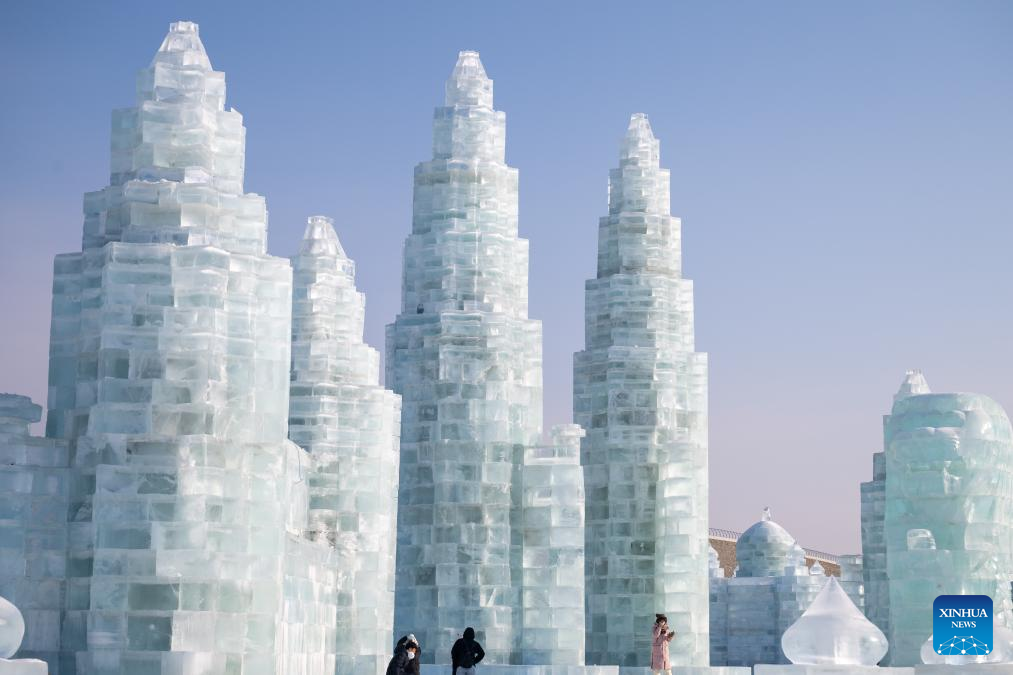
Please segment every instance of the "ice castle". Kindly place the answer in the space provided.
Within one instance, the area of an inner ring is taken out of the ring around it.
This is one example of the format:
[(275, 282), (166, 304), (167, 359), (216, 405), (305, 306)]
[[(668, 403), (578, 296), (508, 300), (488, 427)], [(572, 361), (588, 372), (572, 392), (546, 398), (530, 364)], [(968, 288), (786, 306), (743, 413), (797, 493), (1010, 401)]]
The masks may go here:
[(634, 114), (621, 146), (619, 167), (609, 173), (608, 214), (599, 221), (597, 277), (585, 284), (585, 349), (574, 358), (574, 419), (588, 431), (581, 447), (587, 494), (587, 630), (590, 662), (647, 667), (651, 651), (651, 632), (655, 613), (666, 613), (677, 636), (670, 649), (678, 665), (707, 665), (709, 649), (708, 592), (707, 355), (694, 351), (693, 284), (681, 276), (681, 221), (670, 214), (670, 171), (660, 168), (660, 147), (645, 114)]
[(877, 493), (863, 489), (863, 519), (880, 520), (881, 526), (863, 529), (863, 546), (873, 552), (869, 579), (885, 580), (870, 617), (886, 618), (884, 630), (890, 642), (890, 664), (906, 666), (922, 662), (921, 648), (932, 634), (932, 615), (926, 610), (938, 595), (978, 594), (991, 596), (994, 604), (994, 625), (997, 637), (1001, 628), (1011, 628), (1011, 580), (1013, 576), (1013, 536), (1013, 434), (1007, 414), (995, 401), (983, 395), (958, 393), (932, 394), (920, 373), (909, 372), (884, 423), (884, 456), (878, 478), (885, 486)]
[(1010, 582), (1013, 577), (1013, 432), (1003, 408), (983, 395), (930, 393), (922, 375), (909, 372), (884, 423), (884, 446), (862, 491), (865, 611), (882, 632), (863, 621), (859, 557), (841, 557), (841, 585), (806, 565), (803, 550), (768, 514), (737, 540), (737, 575), (725, 579), (707, 542), (707, 360), (694, 348), (692, 283), (681, 276), (681, 223), (670, 215), (669, 177), (646, 115), (633, 115), (609, 182), (609, 210), (598, 222), (598, 276), (586, 283), (585, 348), (574, 358), (574, 420), (542, 436), (541, 325), (527, 313), (528, 244), (518, 236), (518, 172), (505, 163), (505, 115), (493, 108), (492, 85), (476, 52), (461, 52), (433, 121), (433, 156), (415, 169), (413, 226), (404, 246), (403, 308), (387, 332), (387, 390), (379, 383), (380, 355), (363, 341), (364, 297), (330, 219), (314, 215), (292, 260), (266, 254), (266, 201), (244, 190), (245, 131), (240, 113), (225, 107), (225, 75), (213, 69), (193, 23), (176, 22), (138, 81), (136, 106), (113, 113), (110, 183), (85, 197), (82, 251), (55, 257), (46, 438), (30, 434), (43, 409), (23, 396), (0, 394), (0, 672), (114, 675), (380, 675), (397, 636), (411, 632), (422, 642), (423, 675), (445, 672), (452, 644), (466, 625), (474, 626), (487, 651), (485, 675), (646, 675), (654, 612), (666, 612), (677, 635), (670, 648), (677, 675), (855, 673), (874, 668), (889, 637), (890, 673), (974, 672), (968, 660), (939, 663), (931, 649), (930, 602), (937, 593), (982, 593), (995, 600), (997, 644), (988, 673), (1013, 671)]

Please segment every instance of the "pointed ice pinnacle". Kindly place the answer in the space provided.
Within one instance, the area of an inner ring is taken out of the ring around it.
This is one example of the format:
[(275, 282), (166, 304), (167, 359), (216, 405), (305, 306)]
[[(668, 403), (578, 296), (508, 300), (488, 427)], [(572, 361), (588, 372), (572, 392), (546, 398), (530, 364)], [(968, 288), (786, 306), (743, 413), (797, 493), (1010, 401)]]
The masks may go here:
[(785, 656), (793, 663), (799, 665), (858, 665), (875, 666), (887, 652), (888, 643), (884, 634), (861, 613), (833, 576), (829, 580), (803, 615), (784, 632), (781, 642)]
[(894, 403), (915, 395), (929, 394), (931, 391), (924, 376), (920, 370), (908, 370), (905, 375), (905, 378), (898, 391), (894, 396)]
[(621, 153), (621, 166), (633, 165), (644, 165), (654, 167), (660, 166), (660, 143), (654, 135), (646, 113), (634, 113), (631, 117), (627, 131), (622, 144)]
[(477, 51), (461, 51), (455, 66), (445, 86), (445, 106), (476, 106), (488, 108), (493, 108), (493, 82), (487, 76)]
[(212, 66), (199, 36), (199, 29), (196, 23), (188, 21), (171, 22), (169, 31), (152, 61), (151, 66), (159, 62), (167, 62), (177, 66), (196, 66), (202, 69), (211, 70)]
[(329, 256), (348, 258), (333, 227), (333, 219), (323, 216), (311, 216), (308, 220), (299, 252), (304, 255)]
[(22, 615), (16, 606), (4, 598), (0, 596), (0, 659), (7, 659), (13, 657), (20, 647), (25, 631), (25, 625)]

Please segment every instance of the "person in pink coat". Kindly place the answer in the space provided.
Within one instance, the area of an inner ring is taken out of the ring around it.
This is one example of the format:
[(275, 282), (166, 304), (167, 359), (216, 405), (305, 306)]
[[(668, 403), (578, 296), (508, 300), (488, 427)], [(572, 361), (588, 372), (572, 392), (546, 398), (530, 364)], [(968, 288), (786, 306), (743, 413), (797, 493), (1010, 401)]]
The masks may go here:
[(669, 644), (674, 637), (675, 632), (668, 630), (667, 616), (661, 614), (656, 614), (656, 621), (653, 627), (652, 654), (651, 659), (651, 668), (654, 675), (658, 675), (664, 673), (670, 673)]

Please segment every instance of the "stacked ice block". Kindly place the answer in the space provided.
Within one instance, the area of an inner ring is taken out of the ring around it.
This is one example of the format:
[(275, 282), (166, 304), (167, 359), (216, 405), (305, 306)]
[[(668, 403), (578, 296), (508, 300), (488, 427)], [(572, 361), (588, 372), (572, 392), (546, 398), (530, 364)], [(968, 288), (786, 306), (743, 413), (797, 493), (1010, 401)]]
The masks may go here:
[(355, 286), (355, 264), (347, 257), (328, 217), (310, 217), (299, 254), (293, 258), (292, 361), (289, 438), (311, 453), (315, 469), (309, 473), (309, 535), (335, 548), (334, 571), (337, 575), (336, 657), (338, 674), (383, 673), (390, 655), (394, 606), (394, 573), (400, 425), (400, 398), (379, 385), (379, 353), (363, 342), (365, 299)]
[(566, 664), (576, 666), (584, 664), (585, 637), (583, 628), (584, 612), (584, 478), (579, 462), (580, 439), (585, 434), (578, 425), (558, 425), (552, 429), (552, 446), (529, 448), (525, 454), (522, 503), (523, 511), (523, 588), (522, 599), (523, 611), (522, 662), (529, 665)]
[(706, 665), (709, 658), (707, 476), (707, 356), (694, 351), (692, 282), (681, 277), (681, 222), (670, 215), (669, 171), (660, 167), (660, 148), (645, 114), (634, 114), (622, 143), (619, 167), (609, 173), (609, 213), (599, 221), (597, 278), (585, 282), (585, 349), (574, 356), (574, 420), (588, 431), (582, 445), (587, 501), (586, 553), (587, 557), (587, 661), (646, 667), (651, 651), (651, 630), (656, 612), (665, 612), (677, 636), (671, 645), (674, 664)]
[(886, 468), (885, 531), (890, 600), (890, 640), (893, 664), (910, 665), (919, 662), (920, 647), (932, 632), (931, 606), (937, 594), (981, 594), (993, 597), (996, 623), (1008, 626), (1010, 615), (1010, 580), (1013, 576), (1013, 441), (1009, 419), (1001, 406), (986, 396), (974, 394), (919, 394), (897, 399), (885, 428)]
[(852, 554), (848, 554), (839, 556), (840, 572), (840, 585), (858, 609), (864, 611), (865, 604), (864, 591), (864, 561), (862, 555)]
[(266, 213), (264, 198), (243, 192), (245, 130), (239, 112), (225, 109), (225, 75), (212, 69), (194, 23), (175, 22), (151, 63), (137, 78), (137, 106), (113, 114), (111, 185), (86, 197), (82, 252), (58, 256), (55, 262), (48, 433), (70, 441), (72, 470), (64, 648), (75, 653), (78, 673), (322, 673), (333, 661), (333, 609), (318, 612), (311, 606), (333, 604), (326, 550), (302, 537), (306, 527), (308, 454), (287, 440), (291, 297), (291, 270), (286, 260), (265, 255)]
[[(890, 615), (890, 597), (887, 573), (887, 553), (884, 529), (886, 502), (886, 455), (884, 451), (873, 454), (873, 480), (861, 484), (861, 523), (863, 558), (864, 605), (858, 605), (863, 608), (867, 617), (887, 635), (892, 634), (889, 627)], [(893, 400), (895, 404), (910, 396), (930, 393), (927, 382), (920, 371), (911, 370), (907, 372)], [(890, 420), (890, 415), (883, 415), (884, 432)], [(883, 664), (891, 662), (892, 653), (888, 652)]]
[(709, 604), (710, 664), (722, 664), (727, 663), (728, 649), (727, 641), (728, 615), (728, 586), (724, 576), (724, 572), (719, 563), (719, 557), (716, 549), (710, 548), (709, 555), (710, 593)]
[(387, 331), (386, 382), (403, 397), (396, 589), (395, 633), (414, 632), (421, 641), (423, 661), (447, 662), (452, 644), (466, 626), (474, 626), (492, 664), (520, 661), (521, 609), (521, 493), (520, 476), (526, 448), (537, 444), (542, 430), (541, 323), (527, 318), (528, 242), (517, 237), (517, 171), (505, 164), (505, 114), (493, 109), (493, 86), (475, 52), (462, 52), (445, 87), (445, 104), (434, 111), (433, 158), (416, 166), (412, 231), (405, 243), (402, 311)]
[(879, 452), (873, 455), (873, 480), (861, 483), (861, 523), (862, 545), (864, 565), (863, 574), (865, 597), (864, 611), (867, 617), (885, 633), (889, 635), (889, 588), (887, 579), (886, 546), (883, 529), (884, 523), (886, 486), (885, 453)]
[(41, 419), (41, 407), (24, 396), (0, 393), (0, 596), (19, 606), (26, 626), (18, 657), (41, 659), (47, 662), (54, 673), (58, 672), (61, 618), (64, 595), (67, 536), (67, 518), (69, 479), (67, 445), (64, 441), (37, 437), (30, 434), (30, 425)]

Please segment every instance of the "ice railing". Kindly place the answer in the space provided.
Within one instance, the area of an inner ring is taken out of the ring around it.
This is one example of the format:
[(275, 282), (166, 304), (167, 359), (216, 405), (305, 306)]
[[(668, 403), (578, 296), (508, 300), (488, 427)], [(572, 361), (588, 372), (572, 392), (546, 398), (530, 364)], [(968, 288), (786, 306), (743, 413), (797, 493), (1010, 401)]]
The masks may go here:
[[(827, 562), (840, 565), (840, 556), (808, 548), (803, 548), (806, 556), (822, 562)], [(709, 538), (731, 541), (737, 541), (742, 534), (741, 532), (717, 528), (709, 528)]]

